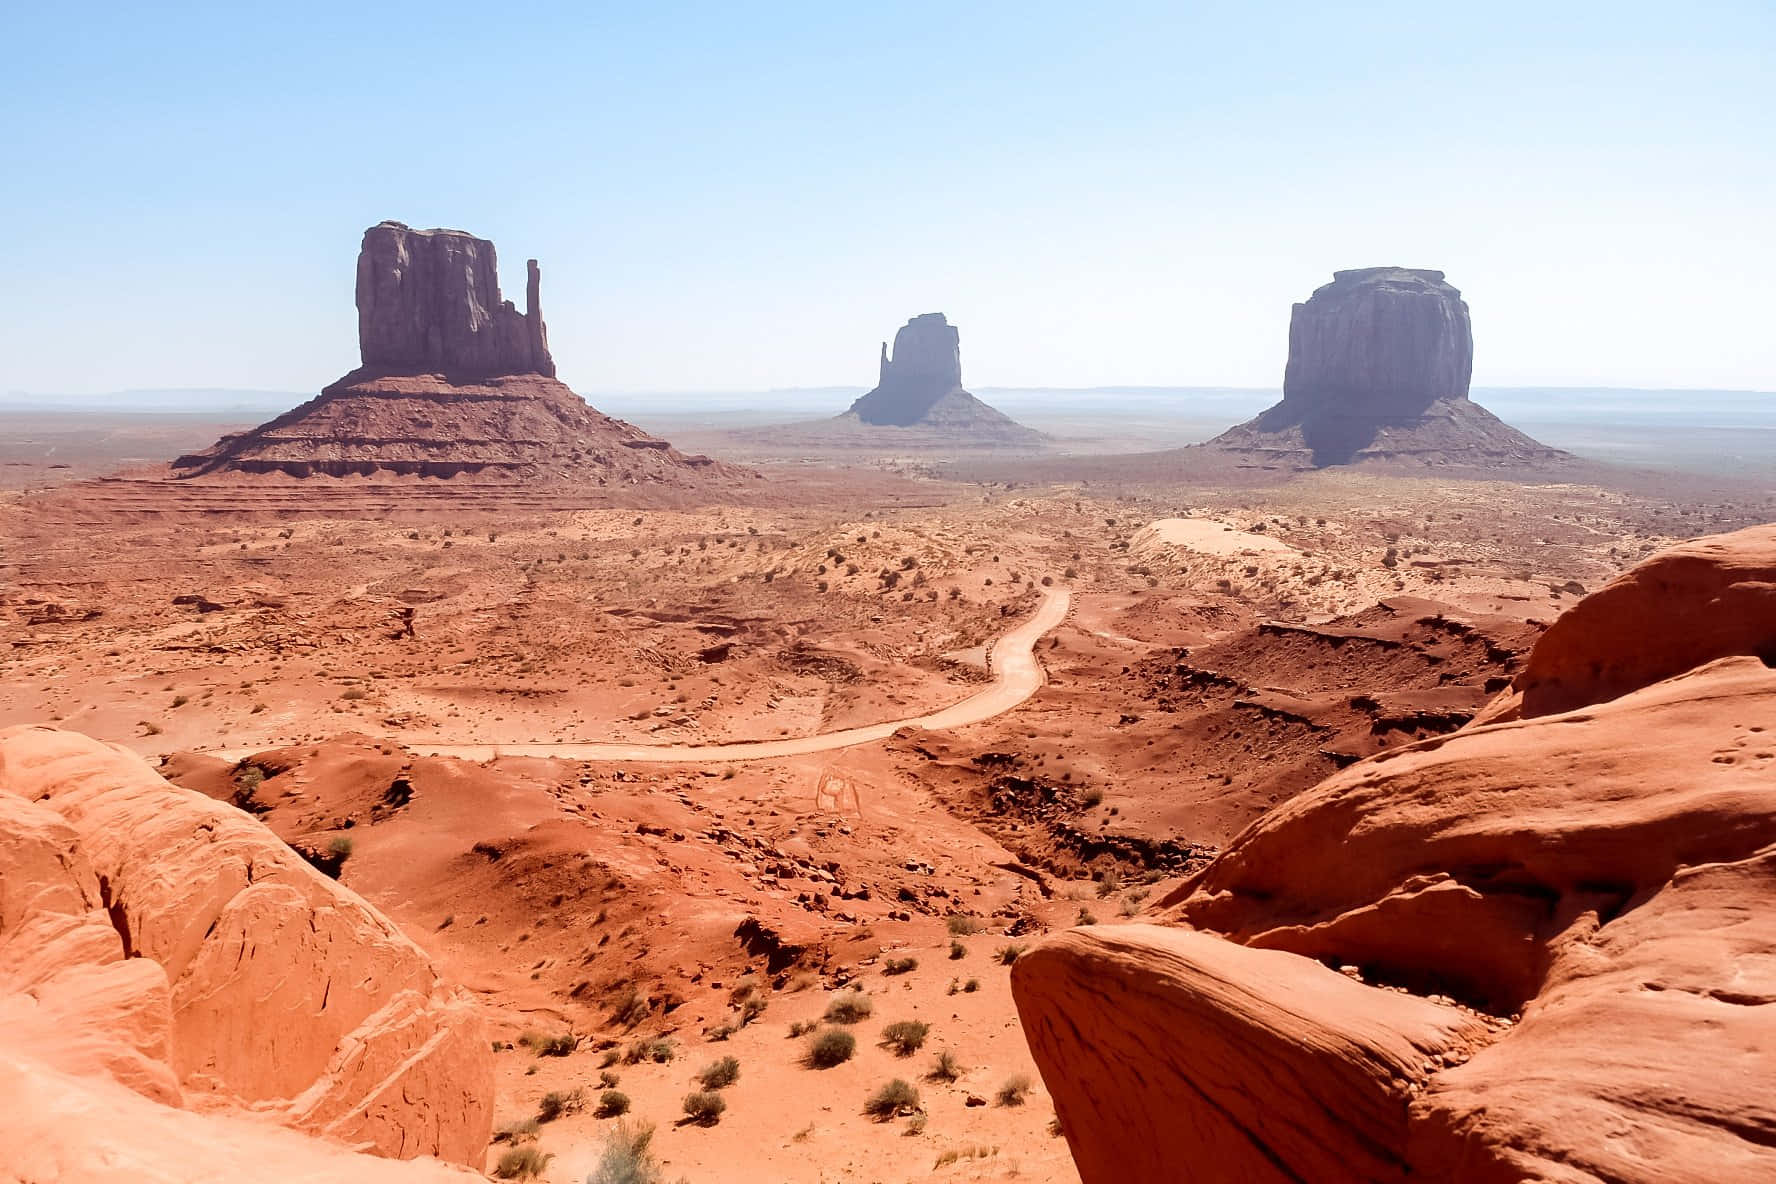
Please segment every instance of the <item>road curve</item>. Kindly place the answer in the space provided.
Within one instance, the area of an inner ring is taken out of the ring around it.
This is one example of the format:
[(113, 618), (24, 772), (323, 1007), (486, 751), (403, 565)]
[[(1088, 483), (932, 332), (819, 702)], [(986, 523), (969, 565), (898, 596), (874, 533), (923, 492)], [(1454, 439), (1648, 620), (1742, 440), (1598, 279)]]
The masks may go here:
[[(843, 748), (882, 740), (905, 726), (942, 731), (991, 719), (1021, 704), (1041, 687), (1046, 674), (1034, 653), (1035, 642), (1063, 621), (1071, 605), (1067, 589), (1049, 589), (1034, 614), (995, 641), (992, 652), (994, 675), (992, 683), (964, 699), (930, 714), (808, 736), (762, 741), (745, 741), (705, 744), (651, 744), (585, 741), (497, 744), (446, 744), (398, 741), (416, 755), (450, 756), (482, 762), (501, 756), (528, 756), (583, 760), (669, 763), (738, 761), (789, 757)], [(212, 755), (241, 760), (259, 749), (215, 750)]]

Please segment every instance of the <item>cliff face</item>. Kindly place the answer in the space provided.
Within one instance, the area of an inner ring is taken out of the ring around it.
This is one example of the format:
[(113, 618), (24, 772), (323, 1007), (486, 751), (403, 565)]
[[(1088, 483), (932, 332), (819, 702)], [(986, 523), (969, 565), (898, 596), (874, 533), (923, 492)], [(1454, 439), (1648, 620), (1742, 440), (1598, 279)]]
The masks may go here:
[(896, 333), (892, 355), (884, 342), (877, 387), (857, 400), (851, 411), (866, 424), (905, 426), (921, 421), (941, 398), (962, 389), (959, 349), (959, 332), (942, 313), (927, 313), (913, 318)]
[(1438, 399), (1467, 399), (1473, 360), (1473, 344), (1468, 306), (1440, 271), (1385, 267), (1335, 272), (1334, 279), (1293, 308), (1284, 383), (1284, 400), (1375, 415), (1407, 416), (1421, 414)]
[[(1042, 945), (1015, 964), (1011, 980), (1021, 1019), (1086, 1184), (1175, 1179), (1248, 1182), (1323, 1180), (1652, 1184), (1776, 1179), (1776, 1062), (1767, 1053), (1776, 1037), (1776, 678), (1776, 604), (1761, 596), (1776, 526), (1690, 543), (1580, 603), (1540, 640), (1529, 670), (1574, 665), (1590, 682), (1553, 682), (1578, 709), (1468, 728), (1362, 760), (1269, 812), (1157, 907), (1156, 925), (1079, 928)], [(1668, 626), (1692, 639), (1687, 655), (1669, 643), (1650, 662), (1612, 663), (1603, 648), (1636, 643), (1624, 626), (1651, 621), (1663, 595)], [(1756, 618), (1722, 637), (1697, 609), (1712, 600)], [(1593, 629), (1592, 660), (1577, 656), (1572, 631)]]
[(556, 378), (540, 308), (540, 273), (535, 259), (528, 262), (527, 307), (522, 314), (501, 298), (493, 243), (456, 230), (416, 230), (389, 220), (366, 230), (355, 269), (361, 365), (300, 406), (245, 433), (224, 437), (209, 449), (176, 458), (171, 468), (182, 478), (280, 475), (299, 478), (384, 476), (556, 483), (613, 487), (687, 487), (754, 477), (747, 470), (674, 450), (669, 443), (597, 411)]
[(456, 230), (414, 230), (398, 222), (386, 221), (365, 231), (357, 265), (356, 298), (362, 364), (366, 367), (405, 373), (437, 372), (475, 376), (526, 374), (555, 375), (540, 307), (538, 261), (529, 259), (525, 312), (521, 313), (500, 292), (494, 243)]
[(1570, 458), (1510, 427), (1467, 398), (1473, 363), (1473, 343), (1468, 306), (1440, 271), (1385, 267), (1342, 271), (1292, 310), (1283, 400), (1255, 418), (1207, 442), (1209, 448), (1243, 454), (1257, 464), (1270, 467), (1317, 467), (1368, 460), (1404, 460), (1436, 466), (1506, 467), (1541, 466)]

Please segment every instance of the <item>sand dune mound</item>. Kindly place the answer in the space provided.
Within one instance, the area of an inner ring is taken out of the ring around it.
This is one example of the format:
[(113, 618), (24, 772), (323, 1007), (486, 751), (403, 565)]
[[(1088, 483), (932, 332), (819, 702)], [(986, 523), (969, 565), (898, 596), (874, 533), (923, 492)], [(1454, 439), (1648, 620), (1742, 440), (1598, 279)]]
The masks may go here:
[(132, 1162), (154, 1179), (190, 1179), (188, 1156), (201, 1146), (255, 1178), (454, 1179), (435, 1159), (398, 1171), (347, 1149), (398, 1159), (430, 1156), (461, 1163), (477, 1162), (490, 1134), (492, 1086), (491, 1050), (469, 997), (440, 980), (425, 954), (363, 900), (317, 871), (246, 814), (165, 782), (134, 757), (78, 735), (36, 727), (0, 732), (0, 1140), (26, 1156), (25, 1179), (112, 1179), (114, 1164)]
[[(1086, 1184), (1125, 1179), (1563, 1181), (1759, 1180), (1776, 1172), (1770, 1045), (1776, 1027), (1776, 735), (1776, 671), (1755, 656), (1710, 658), (1706, 645), (1696, 651), (1702, 664), (1578, 711), (1467, 729), (1360, 761), (1262, 817), (1164, 903), (1170, 927), (1077, 930), (1035, 950), (1013, 968), (1018, 1007)], [(1764, 536), (1745, 532), (1678, 549), (1731, 570)], [(1670, 555), (1636, 569), (1644, 591)], [(1597, 593), (1567, 615), (1584, 621), (1606, 594)]]

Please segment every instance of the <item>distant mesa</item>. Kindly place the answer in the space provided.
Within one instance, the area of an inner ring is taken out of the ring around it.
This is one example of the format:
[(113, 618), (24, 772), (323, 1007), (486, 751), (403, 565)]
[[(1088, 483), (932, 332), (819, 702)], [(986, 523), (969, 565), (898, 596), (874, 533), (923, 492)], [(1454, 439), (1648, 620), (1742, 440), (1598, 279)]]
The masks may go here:
[(975, 397), (962, 387), (958, 328), (950, 324), (943, 313), (928, 313), (913, 317), (896, 333), (892, 351), (883, 342), (877, 386), (857, 400), (836, 422), (866, 428), (908, 429), (908, 436), (925, 438), (929, 443), (967, 447), (982, 445), (1041, 445), (1048, 437), (1022, 425)]
[(557, 379), (540, 305), (540, 271), (536, 260), (527, 261), (526, 307), (522, 312), (501, 296), (493, 243), (454, 229), (418, 230), (387, 220), (365, 231), (357, 263), (356, 284), (361, 366), (324, 389), (320, 396), (246, 433), (224, 437), (208, 450), (177, 458), (172, 469), (183, 478), (237, 474), (283, 474), (296, 477), (385, 475), (679, 486), (754, 475), (738, 467), (678, 452), (669, 443), (595, 410)]
[(1390, 267), (1337, 271), (1333, 280), (1293, 307), (1282, 402), (1208, 442), (1207, 447), (1270, 461), (1316, 467), (1378, 459), (1407, 459), (1425, 463), (1486, 466), (1534, 464), (1571, 460), (1569, 454), (1549, 448), (1499, 420), (1467, 397), (1474, 362), (1469, 307), (1440, 271)]

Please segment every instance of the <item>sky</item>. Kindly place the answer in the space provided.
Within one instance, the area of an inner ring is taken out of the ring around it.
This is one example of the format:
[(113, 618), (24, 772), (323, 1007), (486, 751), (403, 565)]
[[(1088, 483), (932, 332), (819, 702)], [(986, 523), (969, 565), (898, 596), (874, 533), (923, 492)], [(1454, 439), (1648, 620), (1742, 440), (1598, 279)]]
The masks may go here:
[(541, 259), (543, 306), (560, 375), (580, 392), (741, 390), (873, 383), (878, 344), (915, 313), (943, 310), (959, 328), (968, 386), (1281, 385), (1289, 310), (1338, 269), (1387, 264), (1443, 269), (1473, 309), (1476, 385), (1605, 385), (1776, 390), (1776, 3), (1270, 4), (975, 2), (879, 4), (299, 4), (0, 4), (0, 43), (10, 47), (0, 99), (0, 221), (8, 232), (0, 294), (0, 391), (83, 393), (168, 386), (314, 391), (355, 365), (354, 261), (362, 229), (384, 219), (465, 229), (497, 243), (507, 295), (522, 304), (524, 258)]

